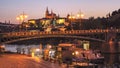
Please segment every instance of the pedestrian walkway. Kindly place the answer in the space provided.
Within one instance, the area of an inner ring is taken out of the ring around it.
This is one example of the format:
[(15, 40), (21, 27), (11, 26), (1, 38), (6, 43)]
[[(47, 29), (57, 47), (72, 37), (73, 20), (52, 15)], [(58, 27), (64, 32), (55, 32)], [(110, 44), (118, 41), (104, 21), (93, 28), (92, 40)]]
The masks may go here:
[(46, 61), (43, 60), (43, 59), (35, 57), (34, 58), (32, 57), (28, 57), (27, 55), (13, 54), (4, 54), (0, 56), (0, 68), (66, 68), (64, 64), (60, 65), (58, 63), (54, 63)]
[[(63, 64), (59, 64), (58, 62), (46, 61), (41, 58), (37, 57), (33, 57), (31, 58), (35, 60), (34, 61), (38, 62), (43, 61), (46, 63), (50, 63), (47, 65), (52, 64), (56, 66), (60, 66), (57, 68), (66, 68), (67, 66), (67, 64), (61, 63)], [(73, 68), (71, 65), (69, 68)]]

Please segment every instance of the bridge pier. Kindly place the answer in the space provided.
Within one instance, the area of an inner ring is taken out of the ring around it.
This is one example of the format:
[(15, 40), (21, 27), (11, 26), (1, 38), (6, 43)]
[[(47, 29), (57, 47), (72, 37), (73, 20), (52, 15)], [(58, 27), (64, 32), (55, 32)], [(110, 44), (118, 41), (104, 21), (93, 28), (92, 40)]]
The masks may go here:
[[(115, 29), (111, 29), (106, 33), (106, 43), (104, 45), (107, 45), (105, 46), (106, 48), (105, 49), (107, 49), (107, 51), (105, 50), (106, 52), (109, 52), (109, 53), (116, 53), (120, 51), (118, 50), (118, 45), (117, 45), (117, 33), (116, 32)], [(108, 48), (108, 49), (107, 48)]]

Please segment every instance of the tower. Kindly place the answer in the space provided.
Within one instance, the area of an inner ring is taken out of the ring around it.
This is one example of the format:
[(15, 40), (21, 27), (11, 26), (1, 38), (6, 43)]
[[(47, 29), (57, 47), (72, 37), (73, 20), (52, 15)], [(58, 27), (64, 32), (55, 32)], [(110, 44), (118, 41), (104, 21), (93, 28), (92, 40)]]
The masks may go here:
[(46, 9), (45, 16), (46, 18), (49, 14), (49, 12), (48, 7)]
[(47, 18), (51, 19), (56, 18), (56, 14), (51, 10), (51, 12), (50, 14), (47, 6), (45, 14), (45, 18)]

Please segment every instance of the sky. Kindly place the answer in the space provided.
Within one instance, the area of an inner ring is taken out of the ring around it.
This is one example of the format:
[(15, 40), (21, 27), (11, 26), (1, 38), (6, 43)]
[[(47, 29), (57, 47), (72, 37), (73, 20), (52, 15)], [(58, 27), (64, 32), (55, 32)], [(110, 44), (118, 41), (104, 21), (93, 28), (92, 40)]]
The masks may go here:
[(92, 16), (97, 17), (105, 17), (107, 14), (112, 12), (112, 11), (120, 9), (120, 0), (0, 0), (0, 22), (6, 22), (4, 21), (8, 22), (9, 21), (14, 24), (18, 24), (19, 23), (16, 19), (16, 17), (24, 12), (24, 13), (28, 15), (28, 18), (25, 20), (33, 19), (37, 19), (45, 17), (45, 11), (47, 6), (50, 12), (51, 10), (55, 13), (60, 15), (60, 17), (66, 17), (69, 12), (69, 14), (73, 13), (71, 14), (75, 16), (81, 11), (84, 15), (84, 18), (88, 18)]

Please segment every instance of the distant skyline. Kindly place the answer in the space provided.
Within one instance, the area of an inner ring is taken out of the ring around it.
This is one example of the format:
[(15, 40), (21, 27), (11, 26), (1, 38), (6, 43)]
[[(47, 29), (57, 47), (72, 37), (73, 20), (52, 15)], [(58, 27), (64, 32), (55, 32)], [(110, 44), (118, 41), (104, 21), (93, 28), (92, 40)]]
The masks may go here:
[(17, 16), (23, 13), (23, 10), (28, 16), (27, 20), (30, 19), (36, 19), (43, 18), (45, 13), (46, 8), (47, 6), (50, 12), (51, 10), (55, 13), (60, 15), (60, 17), (66, 17), (68, 13), (71, 14), (71, 13), (76, 16), (79, 11), (80, 13), (80, 11), (85, 15), (84, 18), (88, 18), (92, 16), (97, 17), (101, 17), (105, 16), (104, 17), (109, 13), (110, 13), (115, 10), (118, 10), (120, 7), (120, 0), (0, 0), (0, 22), (6, 22), (4, 21), (9, 22), (9, 19), (11, 23), (19, 24), (17, 23), (19, 23), (16, 19)]

